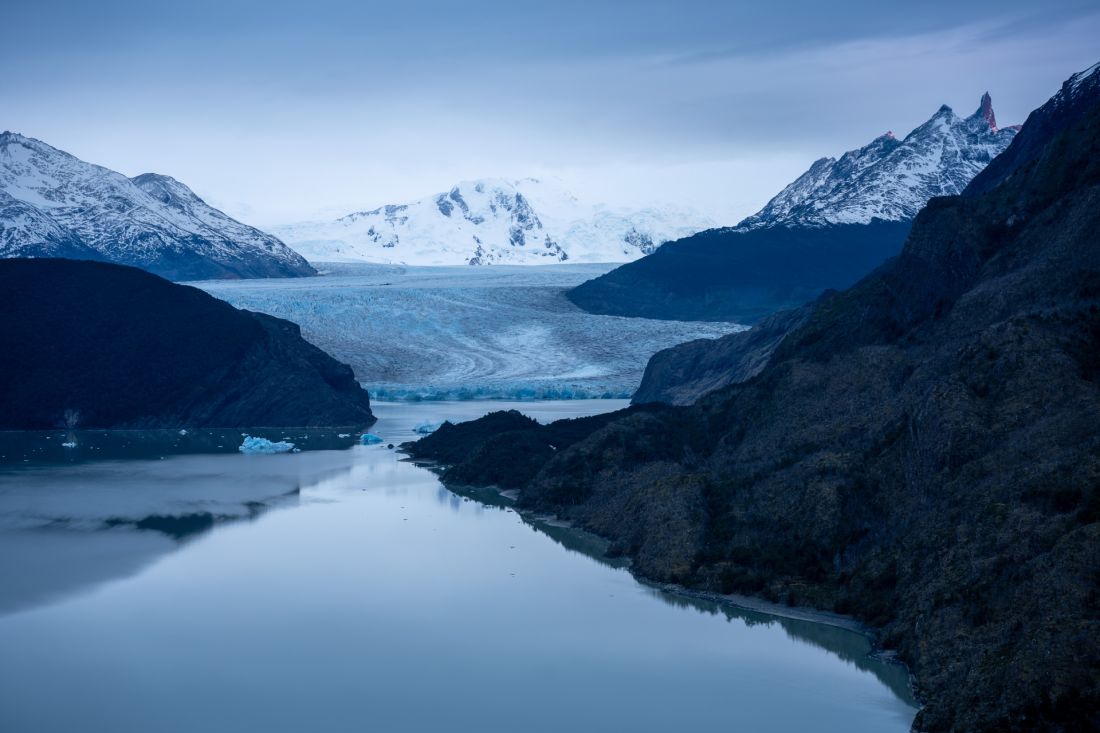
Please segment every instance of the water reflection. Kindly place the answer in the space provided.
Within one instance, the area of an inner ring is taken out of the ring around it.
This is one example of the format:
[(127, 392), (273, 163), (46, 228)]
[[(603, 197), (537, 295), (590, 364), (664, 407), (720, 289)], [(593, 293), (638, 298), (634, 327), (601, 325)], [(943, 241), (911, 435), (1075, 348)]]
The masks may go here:
[[(185, 455), (162, 461), (156, 449), (154, 459), (82, 461), (74, 465), (38, 465), (0, 470), (0, 615), (54, 602), (110, 581), (130, 576), (219, 526), (255, 520), (273, 508), (297, 505), (302, 485), (310, 485), (327, 476), (350, 470), (351, 455), (329, 451), (291, 456)], [(142, 446), (163, 447), (158, 438), (143, 442), (136, 434), (112, 443), (120, 449), (139, 454)]]
[[(496, 492), (449, 493), (432, 475), (383, 445), (266, 456), (216, 453), (50, 465), (40, 461), (0, 471), (0, 729), (26, 731), (110, 730), (114, 733), (241, 730), (289, 731), (398, 730), (560, 731), (564, 729), (653, 731), (694, 728), (853, 733), (907, 730), (914, 713), (902, 670), (870, 658), (867, 638), (844, 629), (760, 614), (639, 584), (599, 539), (544, 518), (523, 518)], [(376, 431), (389, 442), (401, 443), (421, 419), (474, 417), (492, 404), (382, 407)]]
[[(828, 651), (858, 669), (872, 673), (900, 699), (913, 706), (919, 705), (912, 693), (908, 671), (900, 664), (884, 663), (873, 656), (873, 648), (868, 637), (844, 627), (816, 620), (794, 618), (751, 610), (732, 603), (709, 599), (639, 580), (651, 596), (671, 606), (725, 617), (727, 621), (738, 620), (748, 626), (777, 624), (791, 638)], [(526, 523), (568, 551), (580, 554), (600, 564), (615, 568), (628, 568), (630, 563), (628, 559), (607, 557), (608, 542), (599, 537), (557, 521), (552, 518), (515, 512)], [(452, 495), (452, 503), (460, 497), (476, 501), (483, 506), (492, 506), (501, 511), (514, 512), (512, 499), (495, 490), (475, 487), (456, 488), (442, 491)]]

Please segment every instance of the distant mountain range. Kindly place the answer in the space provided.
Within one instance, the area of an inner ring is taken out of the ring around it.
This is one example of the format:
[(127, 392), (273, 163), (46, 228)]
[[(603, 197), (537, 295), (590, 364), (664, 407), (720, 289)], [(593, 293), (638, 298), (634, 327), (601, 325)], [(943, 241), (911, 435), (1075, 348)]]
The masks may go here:
[(411, 203), (395, 204), (349, 214), (333, 221), (299, 223), (272, 228), (275, 233), (310, 261), (359, 261), (415, 265), (544, 264), (558, 262), (619, 262), (633, 260), (650, 253), (664, 243), (714, 226), (715, 222), (695, 212), (669, 207), (622, 210), (584, 203), (557, 183), (531, 178), (517, 180), (489, 179), (461, 182), (449, 190)]
[(959, 194), (976, 175), (1010, 144), (1020, 127), (998, 128), (988, 92), (973, 115), (962, 119), (944, 105), (928, 120), (899, 141), (890, 132), (838, 158), (821, 158), (758, 212), (735, 226), (707, 231), (667, 244), (654, 253), (583, 284), (567, 294), (580, 307), (592, 313), (672, 319), (753, 322), (779, 309), (795, 307), (816, 298), (824, 289), (849, 287), (879, 264), (900, 251), (914, 216), (932, 197)]
[(300, 276), (316, 274), (306, 260), (274, 237), (235, 220), (207, 204), (182, 183), (168, 176), (149, 173), (130, 178), (111, 170), (84, 161), (40, 141), (10, 132), (0, 133), (0, 257), (62, 257), (99, 260), (132, 265), (174, 280)]
[[(185, 185), (168, 176), (149, 173), (130, 178), (19, 134), (0, 133), (0, 257), (67, 257), (130, 264), (175, 280), (314, 275), (307, 261), (357, 261), (417, 265), (540, 264), (558, 262), (630, 262), (654, 253), (662, 244), (715, 228), (713, 220), (695, 212), (668, 206), (623, 210), (585, 203), (556, 183), (532, 178), (518, 180), (486, 179), (459, 183), (450, 190), (416, 201), (352, 213), (333, 221), (299, 223), (273, 228), (277, 237), (241, 223), (205, 203)], [(1018, 127), (998, 128), (988, 93), (974, 115), (961, 119), (946, 106), (900, 141), (889, 133), (836, 159), (823, 157), (755, 214), (726, 232), (747, 232), (778, 227), (817, 228), (884, 221), (907, 222), (931, 196), (959, 193), (986, 164), (1009, 144)]]

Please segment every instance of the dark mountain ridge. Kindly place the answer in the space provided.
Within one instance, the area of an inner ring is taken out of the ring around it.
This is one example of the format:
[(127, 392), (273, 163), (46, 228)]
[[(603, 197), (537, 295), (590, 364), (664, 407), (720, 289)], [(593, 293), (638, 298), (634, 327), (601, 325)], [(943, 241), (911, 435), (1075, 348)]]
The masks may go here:
[(746, 381), (760, 372), (767, 364), (778, 346), (787, 335), (805, 323), (813, 312), (814, 302), (800, 307), (772, 314), (754, 325), (751, 329), (730, 334), (717, 339), (700, 339), (680, 344), (658, 352), (648, 360), (640, 385), (632, 397), (632, 404), (662, 402), (678, 405), (692, 404), (705, 394), (725, 386)]
[[(523, 508), (561, 515), (610, 539), (614, 551), (631, 556), (640, 575), (711, 591), (744, 593), (851, 614), (877, 629), (879, 643), (910, 665), (923, 706), (913, 726), (920, 731), (1081, 731), (1100, 728), (1100, 107), (1100, 89), (1086, 115), (1032, 139), (1039, 152), (1004, 166), (994, 187), (984, 194), (933, 199), (918, 216), (902, 253), (849, 290), (822, 297), (804, 324), (788, 332), (755, 377), (711, 392), (691, 406), (626, 412), (510, 478)], [(510, 444), (535, 444), (553, 425), (494, 435), (446, 473), (472, 484), (489, 484), (498, 468), (513, 461)]]
[(303, 339), (296, 324), (259, 313), (239, 310), (197, 289), (170, 282), (136, 268), (95, 262), (43, 258), (0, 260), (0, 342), (6, 345), (0, 359), (0, 429), (46, 429), (64, 425), (67, 411), (81, 428), (233, 427), (282, 426), (366, 426), (374, 421), (366, 391), (355, 380), (352, 371)]
[(819, 296), (825, 289), (849, 287), (889, 257), (898, 254), (910, 228), (910, 222), (875, 221), (871, 223), (804, 228), (775, 227), (746, 231), (714, 229), (663, 245), (656, 252), (577, 286), (565, 294), (572, 302), (590, 313), (678, 320), (729, 321), (750, 324), (777, 310), (796, 307)]

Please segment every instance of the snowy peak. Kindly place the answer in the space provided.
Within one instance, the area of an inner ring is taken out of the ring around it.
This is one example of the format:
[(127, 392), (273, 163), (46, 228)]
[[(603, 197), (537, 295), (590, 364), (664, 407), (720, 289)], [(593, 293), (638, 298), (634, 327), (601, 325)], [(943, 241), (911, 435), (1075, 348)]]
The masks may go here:
[(53, 148), (42, 141), (11, 131), (5, 131), (0, 134), (0, 151), (7, 151), (10, 146), (18, 145), (32, 151), (41, 153), (65, 155), (71, 157), (68, 153)]
[(307, 262), (277, 239), (235, 220), (206, 204), (185, 185), (168, 176), (148, 173), (131, 179), (104, 167), (88, 163), (43, 142), (11, 132), (0, 133), (0, 218), (0, 257), (61, 256), (103, 260), (140, 267), (172, 279), (189, 279), (291, 276), (314, 274)]
[(316, 261), (359, 261), (422, 265), (545, 264), (568, 261), (593, 262), (630, 261), (653, 251), (664, 242), (713, 226), (711, 221), (695, 213), (668, 208), (622, 211), (584, 204), (558, 183), (527, 177), (523, 179), (481, 179), (460, 182), (447, 191), (415, 201), (356, 212), (330, 222), (308, 222), (275, 228), (276, 233), (307, 258)]
[(20, 134), (6, 130), (0, 133), (0, 148), (4, 148), (11, 144), (27, 144), (31, 142), (31, 139), (27, 138)]
[(754, 229), (775, 226), (802, 226), (817, 227), (835, 224), (869, 223), (873, 220), (900, 221), (912, 219), (932, 196), (957, 194), (995, 157), (1009, 145), (1019, 127), (998, 129), (990, 95), (985, 92), (976, 112), (966, 119), (960, 118), (948, 105), (942, 105), (930, 119), (899, 140), (891, 132), (881, 135), (866, 146), (846, 153), (838, 159), (823, 158), (771, 200), (760, 212), (742, 221), (737, 228)]
[(154, 198), (165, 204), (178, 204), (182, 202), (205, 204), (190, 188), (170, 176), (153, 173), (146, 173), (134, 177), (130, 179), (133, 183)]
[(297, 225), (279, 229), (295, 247), (314, 259), (357, 259), (424, 264), (488, 264), (496, 262), (561, 262), (570, 258), (547, 231), (520, 189), (521, 182), (483, 180), (462, 182), (443, 193), (407, 204), (392, 204), (347, 215), (329, 224)]

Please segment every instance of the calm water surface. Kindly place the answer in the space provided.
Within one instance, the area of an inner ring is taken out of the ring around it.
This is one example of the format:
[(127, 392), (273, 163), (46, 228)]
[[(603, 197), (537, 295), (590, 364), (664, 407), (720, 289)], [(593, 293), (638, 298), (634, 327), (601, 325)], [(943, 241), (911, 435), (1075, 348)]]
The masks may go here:
[[(450, 493), (428, 472), (382, 445), (252, 457), (232, 453), (176, 454), (155, 445), (95, 453), (93, 436), (82, 439), (86, 456), (126, 455), (121, 458), (52, 463), (25, 459), (29, 438), (0, 440), (0, 556), (0, 730), (15, 733), (77, 731), (659, 731), (701, 729), (727, 731), (907, 731), (915, 713), (902, 669), (871, 660), (865, 637), (812, 622), (781, 619), (668, 595), (639, 583), (624, 568), (599, 558), (600, 543), (566, 528), (526, 522), (507, 506)], [(413, 437), (412, 426), (423, 420), (472, 418), (504, 403), (466, 402), (378, 405), (379, 422), (372, 430), (395, 444)], [(512, 404), (542, 420), (618, 408), (617, 401)]]

